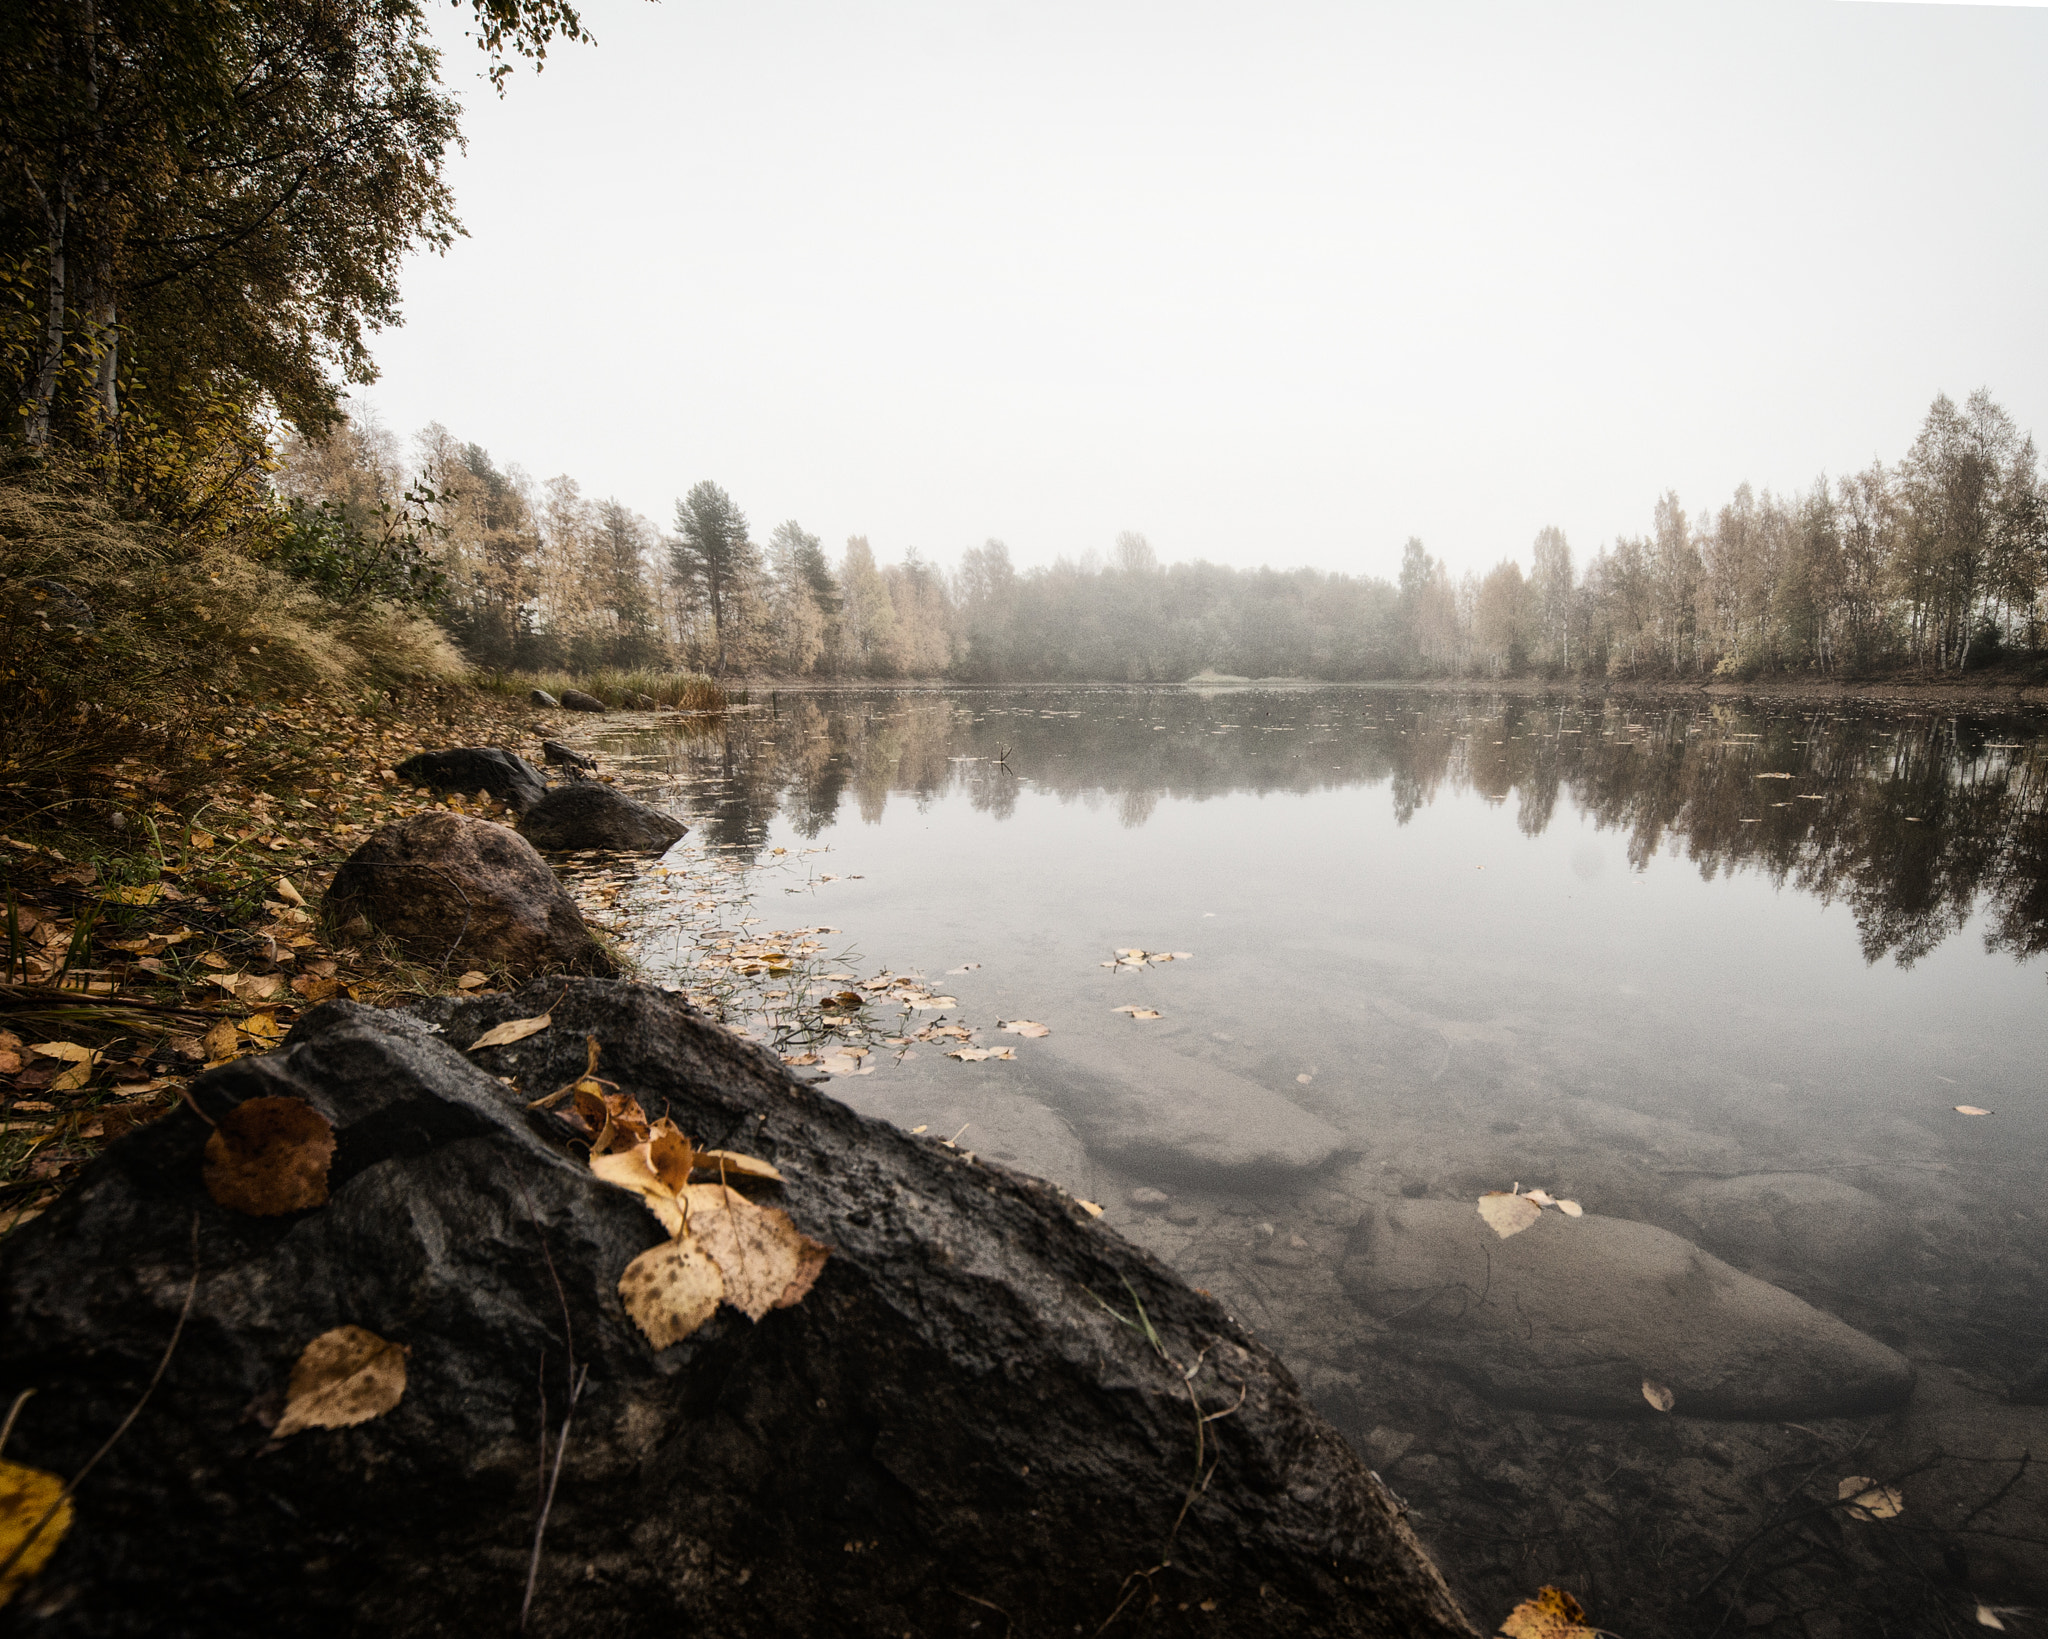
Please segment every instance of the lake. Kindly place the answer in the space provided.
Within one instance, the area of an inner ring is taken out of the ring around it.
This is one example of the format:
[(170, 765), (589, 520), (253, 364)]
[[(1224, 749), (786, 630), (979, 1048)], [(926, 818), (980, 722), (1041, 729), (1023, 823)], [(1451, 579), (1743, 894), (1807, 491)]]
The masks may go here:
[(1570, 1587), (1600, 1626), (1625, 1635), (1976, 1631), (2048, 1603), (2048, 1239), (2041, 1189), (2048, 1120), (2048, 745), (2041, 716), (1892, 710), (1841, 702), (1258, 689), (782, 692), (718, 720), (606, 719), (581, 733), (621, 784), (682, 814), (693, 834), (662, 863), (571, 860), (585, 902), (656, 978), (689, 991), (862, 1111), (1052, 1179), (1215, 1297), (1279, 1354), (1400, 1498), (1480, 1627), (1547, 1582)]

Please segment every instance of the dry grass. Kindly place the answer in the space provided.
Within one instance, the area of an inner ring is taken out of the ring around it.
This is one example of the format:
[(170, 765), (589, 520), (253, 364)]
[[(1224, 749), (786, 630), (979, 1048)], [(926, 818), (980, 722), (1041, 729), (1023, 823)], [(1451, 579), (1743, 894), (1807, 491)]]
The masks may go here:
[(704, 674), (648, 669), (605, 669), (581, 675), (559, 672), (478, 674), (471, 679), (478, 686), (500, 693), (522, 697), (535, 687), (559, 698), (565, 690), (574, 689), (591, 695), (618, 709), (632, 695), (647, 695), (667, 709), (690, 712), (723, 710), (727, 703), (726, 691)]
[[(461, 677), (461, 659), (436, 626), (419, 615), (379, 603), (335, 607), (280, 573), (245, 559), (227, 543), (192, 544), (163, 529), (117, 517), (100, 497), (17, 469), (0, 475), (0, 811), (30, 807), (119, 756), (146, 755), (168, 769), (193, 734), (243, 701), (290, 696), (356, 700), (399, 686)], [(77, 630), (62, 619), (61, 599), (37, 582), (57, 582), (89, 606), (91, 630)]]

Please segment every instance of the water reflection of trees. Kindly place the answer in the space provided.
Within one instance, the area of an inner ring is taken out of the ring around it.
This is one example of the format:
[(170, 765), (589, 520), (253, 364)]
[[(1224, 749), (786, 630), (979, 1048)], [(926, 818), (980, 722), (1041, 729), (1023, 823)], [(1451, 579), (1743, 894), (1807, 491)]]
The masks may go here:
[(1432, 695), (1394, 689), (1205, 696), (1140, 692), (816, 694), (686, 726), (664, 742), (660, 759), (701, 834), (724, 847), (759, 852), (779, 811), (801, 836), (817, 837), (851, 800), (863, 821), (878, 823), (890, 801), (963, 794), (976, 809), (1006, 819), (1026, 789), (1068, 800), (1113, 801), (1123, 825), (1142, 826), (1162, 798), (1194, 800), (1241, 792), (1279, 795), (1383, 783), (1403, 824), (1447, 789), (1514, 805), (1518, 826), (1533, 837), (1553, 823), (1561, 798), (1623, 836), (1636, 867), (1663, 851), (1684, 854), (1708, 876), (1747, 869), (1854, 911), (1866, 956), (1910, 964), (1957, 931), (1980, 903), (1991, 921), (1986, 943), (2024, 957), (2048, 950), (2048, 743), (2009, 719), (1914, 716), (1720, 702), (1680, 708), (1657, 702)]

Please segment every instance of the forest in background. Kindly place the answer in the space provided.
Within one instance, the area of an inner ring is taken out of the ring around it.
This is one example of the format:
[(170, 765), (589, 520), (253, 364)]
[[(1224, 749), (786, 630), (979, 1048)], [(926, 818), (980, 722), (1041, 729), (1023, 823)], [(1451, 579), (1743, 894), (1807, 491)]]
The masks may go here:
[(590, 499), (567, 474), (538, 482), (436, 423), (419, 435), (409, 456), (393, 433), (358, 415), (325, 441), (290, 441), (276, 483), (300, 514), (341, 535), (369, 535), (411, 505), (430, 551), (439, 618), (475, 664), (510, 671), (680, 665), (717, 674), (849, 679), (944, 678), (968, 682), (1181, 681), (1198, 674), (1326, 679), (1566, 677), (1757, 679), (1772, 676), (1856, 677), (1906, 669), (1952, 674), (1998, 662), (2039, 663), (2048, 631), (2048, 499), (2034, 443), (1983, 390), (1961, 404), (1939, 396), (1902, 459), (1784, 496), (1743, 486), (1722, 506), (1690, 514), (1673, 492), (1655, 500), (1647, 529), (1577, 557), (1562, 530), (1542, 528), (1527, 558), (1460, 575), (1411, 537), (1397, 578), (1161, 561), (1143, 534), (1123, 532), (1105, 553), (1019, 570), (1000, 539), (964, 550), (950, 568), (913, 550), (888, 563), (858, 534), (834, 554), (796, 519), (777, 523), (758, 541), (740, 505), (714, 482), (696, 483), (665, 527), (610, 499)]

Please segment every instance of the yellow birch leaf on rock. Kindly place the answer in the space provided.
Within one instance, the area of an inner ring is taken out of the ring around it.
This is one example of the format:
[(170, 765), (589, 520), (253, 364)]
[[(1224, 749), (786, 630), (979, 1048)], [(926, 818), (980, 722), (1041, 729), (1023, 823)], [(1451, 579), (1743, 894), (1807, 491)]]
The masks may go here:
[(727, 1175), (778, 1182), (782, 1182), (782, 1175), (773, 1165), (761, 1159), (736, 1152), (715, 1149), (695, 1151), (694, 1168), (707, 1172), (722, 1172)]
[(552, 1022), (551, 1013), (537, 1016), (508, 1020), (490, 1029), (473, 1042), (469, 1051), (473, 1052), (488, 1047), (508, 1045), (528, 1038), (549, 1028)]
[(968, 1046), (950, 1050), (944, 1055), (965, 1062), (980, 1062), (992, 1057), (990, 1050), (982, 1047)]
[(680, 1234), (684, 1228), (684, 1219), (676, 1188), (666, 1183), (653, 1162), (649, 1143), (605, 1154), (592, 1154), (589, 1163), (591, 1172), (602, 1181), (639, 1194), (670, 1236)]
[(275, 1216), (319, 1206), (328, 1200), (327, 1176), (335, 1145), (333, 1129), (324, 1116), (303, 1100), (278, 1095), (245, 1100), (220, 1120), (204, 1149), (203, 1179), (209, 1194), (218, 1204), (252, 1216)]
[(1896, 1487), (1880, 1486), (1868, 1476), (1849, 1476), (1838, 1483), (1838, 1500), (1850, 1505), (1844, 1510), (1853, 1519), (1866, 1522), (1893, 1518), (1903, 1512), (1903, 1495)]
[[(4, 1607), (23, 1584), (36, 1575), (61, 1543), (73, 1521), (71, 1501), (58, 1502), (65, 1483), (56, 1474), (0, 1460), (0, 1562), (14, 1561), (0, 1581), (0, 1607)], [(31, 1541), (28, 1536), (47, 1512), (51, 1515)]]
[(1585, 1211), (1579, 1202), (1573, 1200), (1561, 1199), (1554, 1203), (1564, 1215), (1575, 1219), (1583, 1217)]
[(1040, 1022), (1022, 1019), (999, 1022), (998, 1029), (1003, 1032), (1015, 1034), (1032, 1039), (1043, 1038), (1051, 1033), (1048, 1026)]
[(1643, 1397), (1655, 1410), (1665, 1413), (1671, 1412), (1675, 1405), (1675, 1395), (1671, 1389), (1646, 1377), (1642, 1380), (1641, 1390)]
[(1480, 1197), (1477, 1204), (1479, 1215), (1503, 1240), (1526, 1229), (1541, 1217), (1542, 1209), (1528, 1197), (1514, 1193), (1494, 1191)]
[(1536, 1597), (1518, 1604), (1501, 1625), (1499, 1632), (1509, 1639), (1596, 1639), (1597, 1630), (1586, 1623), (1584, 1610), (1573, 1596), (1558, 1587), (1544, 1586)]
[(757, 1322), (772, 1308), (791, 1306), (807, 1294), (830, 1253), (827, 1247), (803, 1235), (781, 1209), (760, 1206), (728, 1187), (708, 1184), (690, 1186), (684, 1192), (689, 1233), (718, 1266), (724, 1281), (725, 1300)]
[(711, 1316), (726, 1294), (720, 1268), (688, 1234), (643, 1252), (630, 1263), (618, 1283), (618, 1292), (628, 1313), (658, 1351), (686, 1338)]
[(406, 1386), (406, 1349), (358, 1326), (346, 1325), (322, 1333), (306, 1346), (292, 1370), (284, 1413), (271, 1433), (277, 1440), (308, 1428), (338, 1428), (354, 1426), (384, 1414), (400, 1403)]
[(1958, 1105), (1953, 1107), (1956, 1113), (1974, 1116), (1987, 1116), (1993, 1114), (1991, 1110), (1983, 1107), (1972, 1105)]
[(1157, 1010), (1141, 1007), (1134, 1004), (1125, 1004), (1112, 1010), (1127, 1014), (1134, 1020), (1146, 1020), (1157, 1019), (1162, 1016)]

